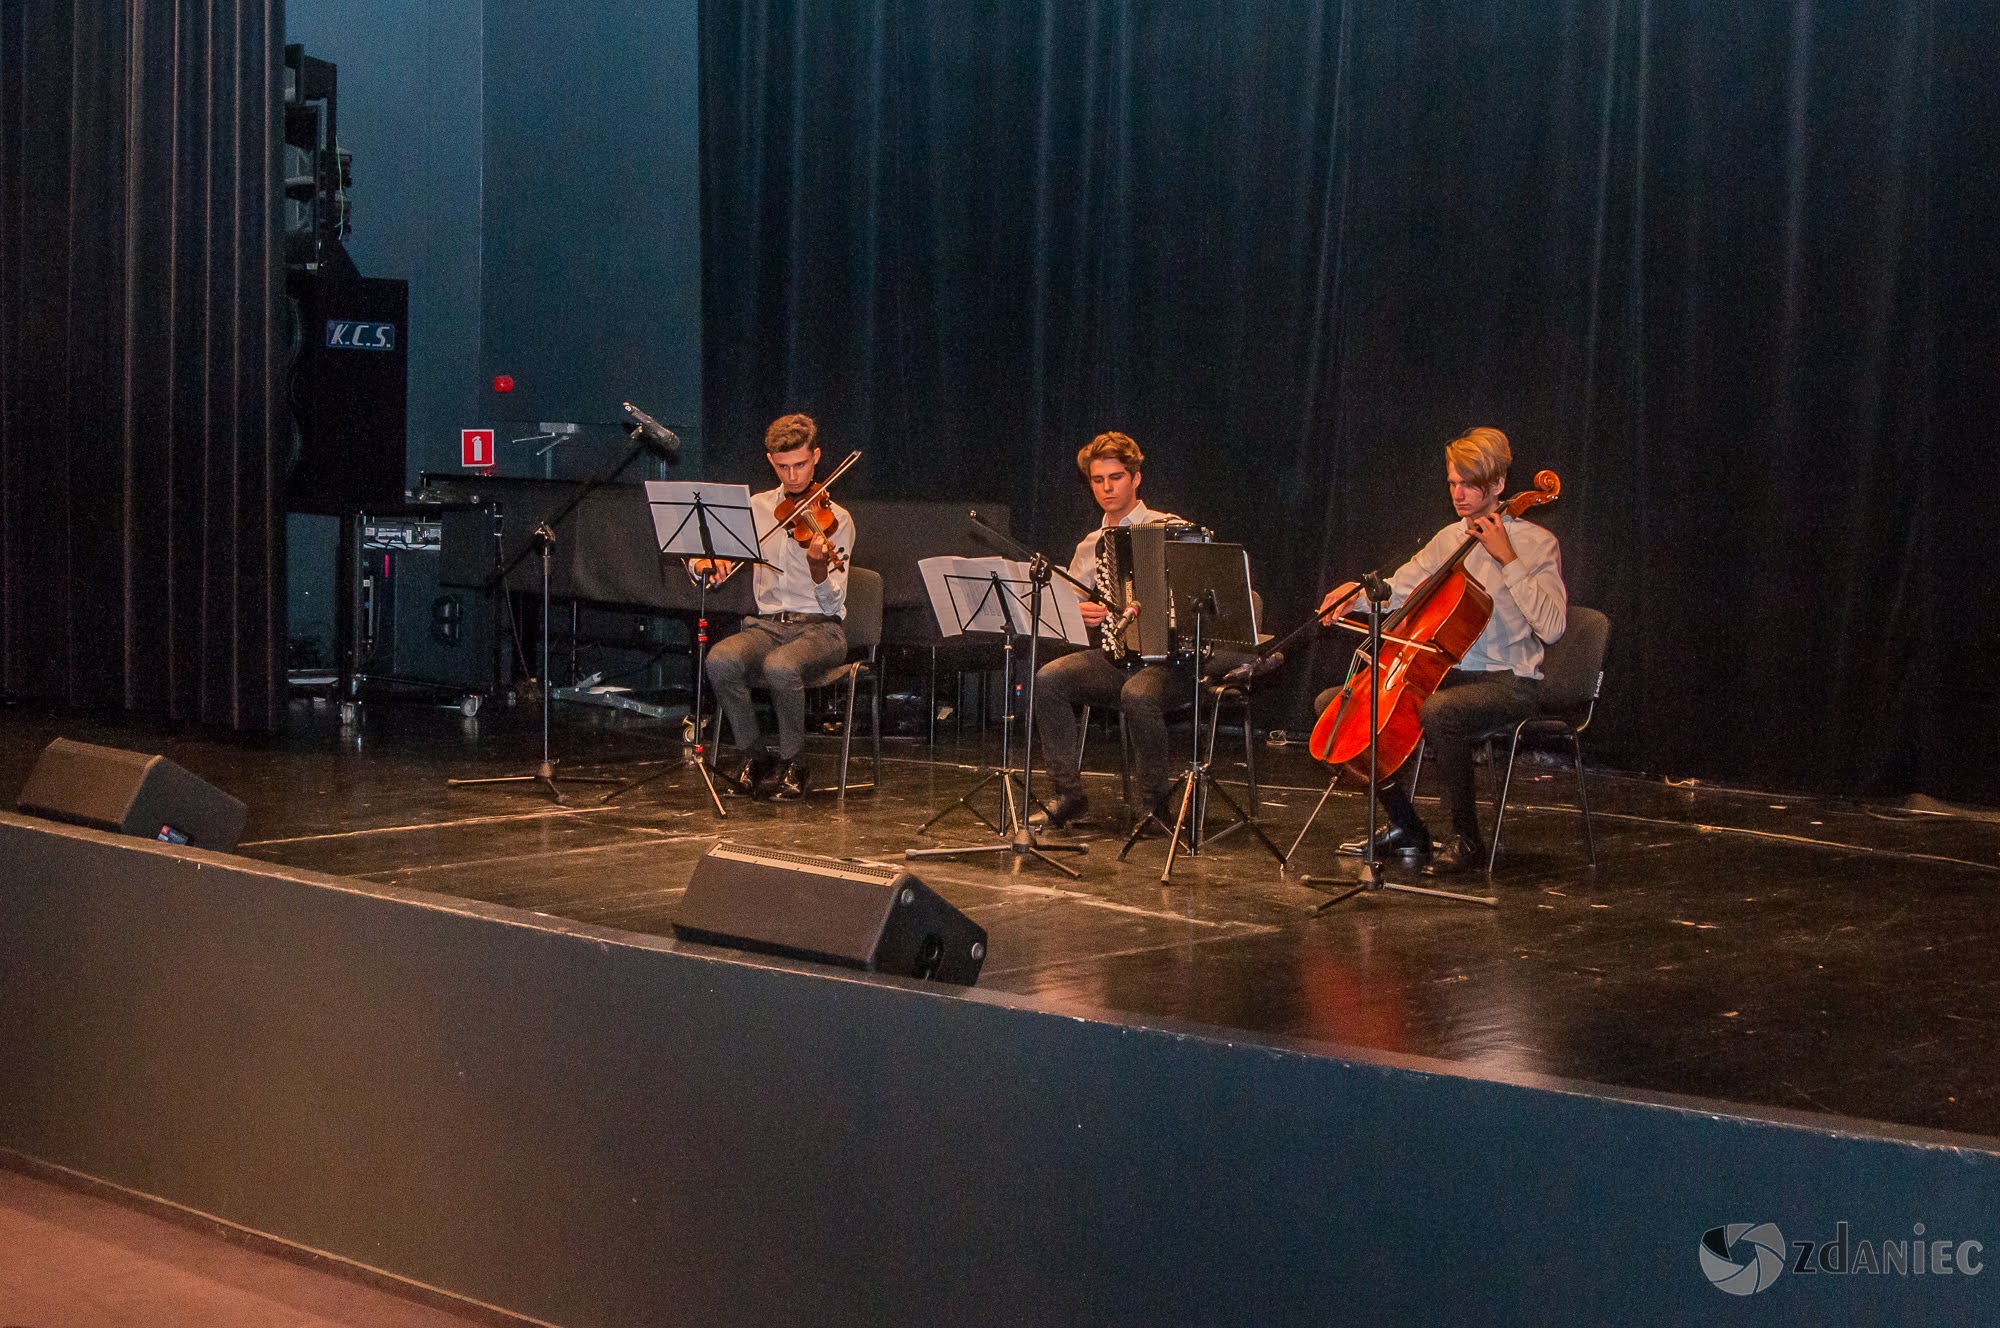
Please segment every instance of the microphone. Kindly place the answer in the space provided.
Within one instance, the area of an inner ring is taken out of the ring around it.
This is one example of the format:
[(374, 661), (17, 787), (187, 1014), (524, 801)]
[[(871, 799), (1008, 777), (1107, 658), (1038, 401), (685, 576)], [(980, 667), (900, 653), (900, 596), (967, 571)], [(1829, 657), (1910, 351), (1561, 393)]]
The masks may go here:
[(1365, 572), (1362, 578), (1363, 587), (1368, 598), (1375, 603), (1385, 603), (1391, 596), (1391, 589), (1377, 571)]
[(622, 406), (625, 413), (637, 422), (638, 428), (652, 443), (668, 457), (677, 457), (682, 441), (671, 431), (629, 402), (622, 402)]

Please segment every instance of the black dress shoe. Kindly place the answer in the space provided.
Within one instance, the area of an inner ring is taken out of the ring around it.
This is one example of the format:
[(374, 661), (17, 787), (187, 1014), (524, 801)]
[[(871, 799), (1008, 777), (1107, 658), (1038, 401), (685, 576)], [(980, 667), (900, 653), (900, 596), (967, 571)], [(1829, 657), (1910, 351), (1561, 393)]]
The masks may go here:
[(749, 797), (760, 796), (760, 787), (768, 778), (777, 764), (775, 756), (767, 751), (746, 756), (733, 775), (725, 781), (725, 787), (733, 794)]
[[(1381, 854), (1386, 857), (1400, 857), (1406, 860), (1420, 860), (1429, 857), (1434, 849), (1428, 828), (1420, 825), (1414, 828), (1394, 825), (1380, 835)], [(1343, 853), (1364, 856), (1368, 841), (1365, 836), (1341, 843), (1338, 850)]]
[(1082, 820), (1087, 810), (1087, 799), (1081, 792), (1058, 795), (1044, 802), (1040, 810), (1029, 817), (1031, 826), (1040, 829), (1064, 829)]
[(803, 759), (794, 758), (782, 763), (776, 770), (769, 784), (768, 798), (773, 801), (787, 801), (798, 800), (805, 795), (808, 785), (808, 773)]
[(1454, 838), (1453, 842), (1436, 855), (1424, 869), (1426, 876), (1448, 876), (1486, 870), (1488, 851), (1476, 838), (1461, 835)]

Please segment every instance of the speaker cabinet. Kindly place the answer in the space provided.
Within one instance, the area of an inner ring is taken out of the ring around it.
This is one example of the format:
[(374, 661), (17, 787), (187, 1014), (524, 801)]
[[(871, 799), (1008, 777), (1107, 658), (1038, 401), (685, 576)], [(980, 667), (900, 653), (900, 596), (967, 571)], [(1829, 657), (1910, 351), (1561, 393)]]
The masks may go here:
[(287, 504), (290, 511), (336, 515), (357, 510), (380, 510), (403, 503), (406, 484), (408, 283), (398, 280), (293, 274), (287, 288), (299, 304), (303, 342), (291, 375), (290, 396), (300, 435), (300, 454), (289, 480)]
[(163, 757), (57, 738), (43, 751), (19, 796), (17, 809), (30, 815), (171, 843), (225, 851), (233, 850), (247, 820), (247, 805)]
[(483, 591), (440, 586), (438, 554), (425, 551), (365, 554), (378, 609), (374, 653), (365, 663), (370, 672), (481, 691), (501, 686), (496, 665), (493, 598)]
[(689, 883), (674, 930), (682, 939), (890, 974), (972, 986), (986, 955), (987, 933), (908, 871), (807, 855), (719, 844), (700, 860)]

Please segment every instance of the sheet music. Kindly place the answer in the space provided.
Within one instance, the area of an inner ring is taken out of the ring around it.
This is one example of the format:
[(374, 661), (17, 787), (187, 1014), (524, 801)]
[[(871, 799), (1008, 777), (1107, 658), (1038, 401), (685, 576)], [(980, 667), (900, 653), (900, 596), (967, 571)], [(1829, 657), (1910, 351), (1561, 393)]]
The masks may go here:
[[(651, 480), (644, 483), (659, 548), (663, 554), (691, 557), (703, 554), (702, 536), (706, 532), (715, 556), (741, 562), (759, 559), (757, 536), (748, 487), (741, 484)], [(700, 499), (699, 517), (695, 502)]]
[[(950, 638), (970, 631), (1027, 633), (1030, 625), (1032, 584), (1026, 563), (999, 557), (969, 557), (935, 556), (918, 561), (942, 635)], [(1052, 580), (1042, 597), (1040, 635), (1082, 646), (1090, 642), (1079, 611), (1080, 595), (1064, 581)]]

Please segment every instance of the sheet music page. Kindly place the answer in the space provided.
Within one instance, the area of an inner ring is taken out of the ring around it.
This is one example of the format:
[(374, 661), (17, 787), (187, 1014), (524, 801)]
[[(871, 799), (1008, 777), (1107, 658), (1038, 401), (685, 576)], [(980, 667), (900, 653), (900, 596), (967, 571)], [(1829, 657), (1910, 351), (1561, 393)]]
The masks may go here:
[(756, 525), (747, 485), (694, 481), (647, 481), (645, 487), (659, 549), (665, 554), (690, 557), (702, 554), (701, 529), (695, 514), (696, 498), (700, 499), (708, 535), (716, 556), (742, 561), (759, 557)]
[[(941, 633), (948, 638), (970, 631), (1001, 633), (1011, 630), (1025, 633), (1030, 625), (1032, 583), (1025, 563), (998, 557), (935, 556), (918, 561)], [(1040, 636), (1084, 646), (1089, 639), (1077, 607), (1080, 596), (1067, 583), (1055, 581), (1047, 589), (1042, 598)]]

